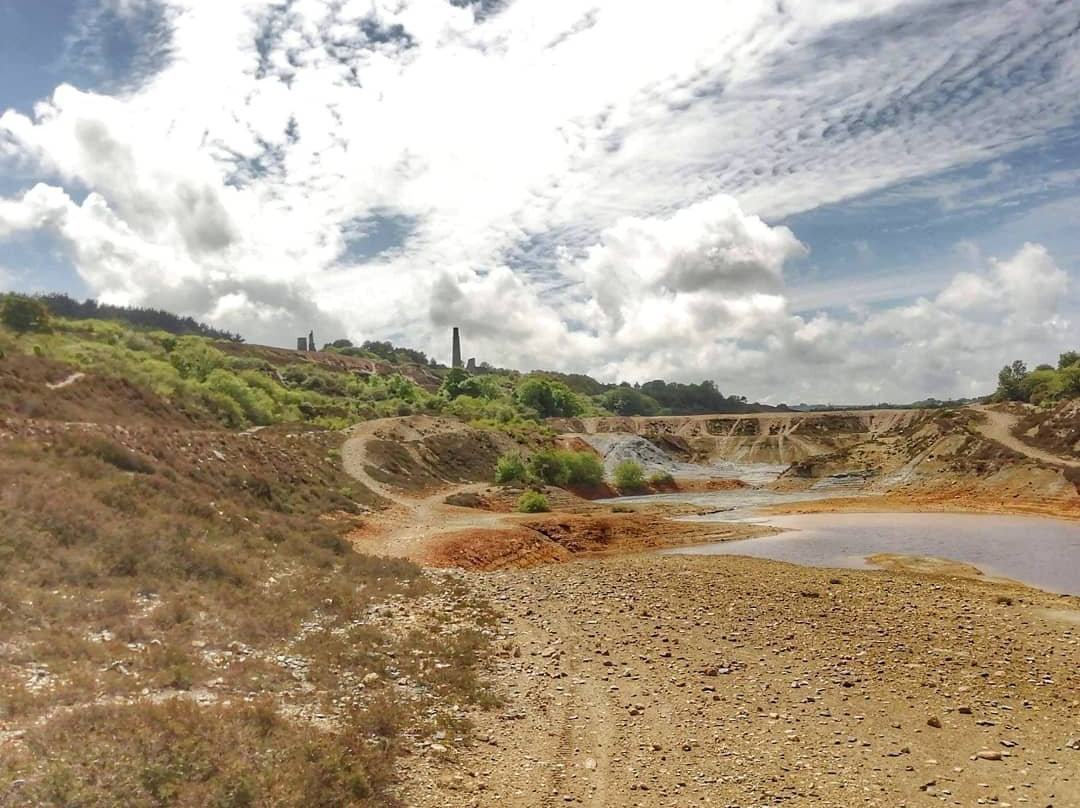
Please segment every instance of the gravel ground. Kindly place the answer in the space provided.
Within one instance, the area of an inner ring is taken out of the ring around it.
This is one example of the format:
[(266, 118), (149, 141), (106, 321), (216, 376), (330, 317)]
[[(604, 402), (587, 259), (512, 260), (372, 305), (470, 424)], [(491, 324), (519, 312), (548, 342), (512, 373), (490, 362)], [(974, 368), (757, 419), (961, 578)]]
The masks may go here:
[(474, 588), (503, 611), (494, 679), (506, 702), (477, 718), (472, 742), (442, 742), (418, 751), (407, 767), (404, 800), (409, 806), (738, 806), (935, 806), (939, 805), (1080, 806), (1080, 599), (1053, 596), (1026, 588), (903, 573), (817, 570), (746, 558), (634, 556), (469, 576)]

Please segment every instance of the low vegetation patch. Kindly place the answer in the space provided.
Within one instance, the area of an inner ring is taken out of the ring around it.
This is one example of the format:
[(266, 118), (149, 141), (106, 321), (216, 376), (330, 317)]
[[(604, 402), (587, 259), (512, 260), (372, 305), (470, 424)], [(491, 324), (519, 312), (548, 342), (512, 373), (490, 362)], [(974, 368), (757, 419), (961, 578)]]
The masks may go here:
[(619, 491), (624, 492), (642, 491), (646, 486), (644, 471), (642, 465), (634, 461), (626, 460), (617, 464), (614, 469), (613, 476), (614, 484)]
[(526, 461), (522, 459), (519, 453), (511, 452), (502, 455), (496, 463), (495, 482), (506, 485), (548, 484), (561, 487), (572, 486), (596, 486), (603, 483), (604, 470), (599, 458), (593, 452), (546, 449), (535, 453)]
[(671, 488), (675, 486), (675, 480), (672, 474), (666, 471), (659, 471), (649, 475), (647, 482), (650, 487), (655, 488)]
[(524, 513), (529, 513), (550, 512), (550, 507), (549, 502), (543, 494), (533, 491), (527, 491), (519, 499), (517, 503), (517, 511)]

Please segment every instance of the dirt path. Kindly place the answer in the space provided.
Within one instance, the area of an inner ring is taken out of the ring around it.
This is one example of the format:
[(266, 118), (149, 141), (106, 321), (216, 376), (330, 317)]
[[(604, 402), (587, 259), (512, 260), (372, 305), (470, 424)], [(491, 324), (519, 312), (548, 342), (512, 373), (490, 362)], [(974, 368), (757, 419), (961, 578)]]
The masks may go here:
[(986, 416), (986, 421), (977, 424), (977, 428), (984, 436), (1001, 444), (1012, 450), (1044, 463), (1059, 466), (1080, 467), (1080, 461), (1064, 458), (1044, 451), (1030, 445), (1014, 436), (1012, 430), (1019, 421), (1017, 417), (1006, 412), (981, 406), (972, 408)]
[(483, 485), (454, 485), (419, 496), (410, 496), (377, 480), (368, 473), (367, 442), (375, 436), (381, 425), (379, 421), (362, 423), (353, 430), (341, 449), (344, 470), (377, 495), (392, 503), (391, 507), (379, 514), (377, 530), (357, 533), (354, 537), (359, 549), (370, 554), (396, 556), (422, 561), (435, 538), (442, 534), (466, 530), (504, 527), (505, 515), (448, 505), (443, 501), (448, 494), (480, 489)]
[(74, 372), (60, 382), (52, 383), (46, 383), (46, 387), (50, 390), (59, 390), (69, 386), (85, 378), (85, 373), (81, 372)]

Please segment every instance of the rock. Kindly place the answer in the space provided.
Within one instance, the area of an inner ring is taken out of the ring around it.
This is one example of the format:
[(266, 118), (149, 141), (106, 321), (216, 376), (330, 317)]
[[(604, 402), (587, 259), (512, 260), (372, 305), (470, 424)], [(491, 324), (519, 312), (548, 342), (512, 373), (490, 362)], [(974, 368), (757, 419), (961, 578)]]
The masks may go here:
[(380, 677), (378, 673), (374, 672), (370, 672), (364, 676), (362, 681), (365, 685), (369, 685), (379, 681)]
[(1068, 748), (1076, 751), (1080, 751), (1080, 738), (1076, 738), (1069, 741), (1064, 745)]
[(972, 715), (972, 707), (964, 705), (966, 706), (961, 706), (957, 708), (957, 713), (965, 715)]
[(974, 757), (976, 759), (992, 761), (1001, 761), (1003, 757), (1001, 752), (994, 750), (979, 750)]
[(927, 721), (927, 725), (934, 728), (938, 729), (942, 728), (942, 723), (940, 719), (936, 716), (931, 716)]

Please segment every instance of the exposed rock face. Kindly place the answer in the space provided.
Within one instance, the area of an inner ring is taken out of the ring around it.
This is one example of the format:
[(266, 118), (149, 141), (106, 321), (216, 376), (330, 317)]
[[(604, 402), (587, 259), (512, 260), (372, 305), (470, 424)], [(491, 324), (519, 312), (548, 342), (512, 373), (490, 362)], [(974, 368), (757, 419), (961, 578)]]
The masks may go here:
[(596, 435), (619, 433), (641, 436), (655, 442), (675, 442), (677, 446), (685, 446), (692, 456), (688, 458), (700, 462), (728, 461), (745, 463), (790, 464), (815, 456), (828, 454), (870, 441), (890, 438), (927, 417), (927, 412), (919, 410), (876, 410), (868, 411), (813, 413), (779, 413), (654, 417), (606, 417), (575, 419), (560, 424), (565, 431)]

